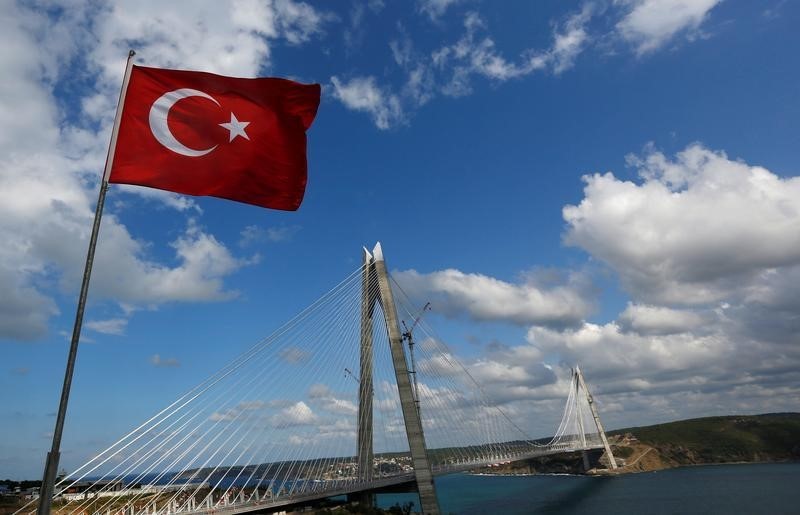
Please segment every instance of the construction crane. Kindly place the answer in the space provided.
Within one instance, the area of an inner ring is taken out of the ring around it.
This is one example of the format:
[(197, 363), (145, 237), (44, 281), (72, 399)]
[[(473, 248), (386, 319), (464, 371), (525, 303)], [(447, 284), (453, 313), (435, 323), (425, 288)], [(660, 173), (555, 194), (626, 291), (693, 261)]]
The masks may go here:
[(356, 383), (360, 384), (360, 381), (353, 373), (349, 368), (345, 367), (344, 372), (346, 377), (348, 376), (353, 379)]
[(431, 303), (427, 302), (419, 312), (413, 321), (411, 327), (409, 328), (403, 319), (402, 324), (405, 330), (402, 334), (402, 337), (408, 344), (411, 363), (411, 370), (409, 370), (409, 374), (411, 374), (413, 379), (413, 386), (415, 402), (418, 414), (419, 412), (419, 403), (418, 384), (414, 348), (415, 343), (413, 337), (413, 331), (421, 320), (425, 312), (426, 311), (431, 309)]

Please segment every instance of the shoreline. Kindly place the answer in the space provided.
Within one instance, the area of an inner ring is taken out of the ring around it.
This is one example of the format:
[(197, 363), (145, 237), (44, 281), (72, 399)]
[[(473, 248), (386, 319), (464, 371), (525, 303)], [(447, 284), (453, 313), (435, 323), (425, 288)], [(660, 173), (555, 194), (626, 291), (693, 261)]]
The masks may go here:
[(748, 461), (722, 462), (696, 463), (690, 463), (649, 470), (631, 470), (611, 471), (607, 469), (591, 469), (591, 471), (584, 473), (501, 473), (465, 472), (463, 474), (472, 476), (495, 477), (522, 477), (545, 476), (562, 476), (585, 477), (608, 477), (621, 475), (653, 473), (666, 470), (671, 470), (683, 468), (735, 465), (757, 465), (780, 464), (795, 464), (800, 463), (800, 460), (784, 459), (786, 460), (770, 460)]

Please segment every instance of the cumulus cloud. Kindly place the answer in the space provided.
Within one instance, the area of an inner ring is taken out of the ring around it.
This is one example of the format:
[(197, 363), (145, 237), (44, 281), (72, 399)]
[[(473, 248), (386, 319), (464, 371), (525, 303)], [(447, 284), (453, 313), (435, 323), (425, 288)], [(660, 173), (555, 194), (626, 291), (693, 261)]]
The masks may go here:
[(684, 33), (690, 39), (696, 37), (703, 23), (712, 9), (722, 0), (616, 0), (615, 3), (623, 8), (626, 12), (616, 26), (617, 31), (624, 40), (635, 46), (637, 54), (642, 55), (658, 49), (673, 39), (677, 34)]
[(321, 33), (326, 22), (332, 19), (332, 15), (316, 10), (307, 3), (290, 0), (278, 0), (263, 2), (255, 0), (239, 0), (229, 3), (207, 3), (198, 9), (191, 0), (165, 3), (152, 0), (117, 2), (98, 9), (90, 9), (88, 14), (97, 27), (95, 34), (99, 43), (92, 50), (92, 59), (112, 82), (124, 67), (124, 60), (129, 47), (134, 47), (149, 64), (163, 67), (212, 70), (221, 74), (251, 76), (270, 63), (271, 53), (270, 42), (281, 39), (293, 44), (301, 44)]
[[(624, 330), (618, 322), (599, 324), (585, 322), (576, 328), (556, 329), (533, 326), (529, 329), (526, 343), (510, 346), (497, 345), (485, 349), (482, 354), (465, 362), (465, 366), (490, 402), (489, 406), (498, 406), (520, 426), (540, 436), (553, 433), (566, 400), (570, 367), (581, 364), (608, 428), (712, 414), (749, 413), (791, 409), (800, 389), (796, 385), (800, 375), (796, 366), (800, 355), (794, 346), (780, 348), (770, 343), (749, 338), (740, 332), (737, 325), (713, 318), (709, 327), (696, 330), (675, 330), (667, 334), (643, 334)], [(477, 387), (458, 373), (445, 376), (438, 371), (435, 357), (419, 361), (420, 382), (425, 385), (433, 378), (451, 377), (459, 386), (451, 392), (446, 389), (422, 387), (420, 393), (424, 406), (446, 406), (452, 417), (477, 417), (479, 404), (471, 394)], [(440, 428), (452, 427), (452, 422), (438, 421)], [(776, 392), (776, 397), (769, 398), (769, 390)]]
[[(97, 286), (93, 285), (93, 293), (99, 296), (129, 303), (155, 304), (174, 301), (209, 301), (230, 299), (236, 296), (238, 292), (226, 290), (222, 279), (243, 266), (255, 262), (234, 257), (227, 248), (212, 235), (206, 233), (191, 222), (185, 232), (170, 244), (179, 263), (176, 267), (164, 266), (146, 259), (142, 243), (132, 238), (121, 224), (109, 225), (99, 239), (97, 254), (97, 267), (94, 276), (97, 280)], [(65, 285), (78, 278), (64, 275)]]
[(86, 322), (86, 327), (91, 330), (100, 333), (114, 335), (120, 335), (124, 334), (128, 321), (126, 318), (111, 318), (113, 319), (99, 320), (91, 320)]
[[(687, 416), (790, 409), (791, 403), (779, 396), (769, 398), (768, 390), (796, 396), (800, 353), (798, 346), (797, 295), (789, 293), (800, 274), (798, 259), (800, 219), (800, 184), (797, 177), (781, 177), (763, 168), (728, 158), (726, 154), (694, 143), (671, 159), (649, 145), (642, 156), (628, 157), (639, 173), (638, 181), (621, 181), (609, 173), (586, 176), (585, 199), (577, 206), (565, 206), (566, 242), (579, 246), (611, 267), (633, 299), (614, 321), (559, 328), (531, 326), (526, 344), (486, 351), (483, 361), (490, 359), (506, 367), (543, 360), (557, 370), (581, 362), (600, 399), (608, 407), (612, 424), (664, 420)], [(510, 368), (496, 379), (524, 398), (535, 399), (546, 390), (531, 386)], [(526, 360), (522, 351), (533, 357)], [(549, 383), (544, 388), (554, 393)], [(635, 419), (629, 414), (638, 409)]]
[(698, 328), (704, 321), (703, 317), (693, 311), (672, 309), (667, 307), (643, 305), (629, 303), (627, 307), (618, 317), (619, 324), (624, 330), (631, 331), (644, 335), (663, 335), (679, 333)]
[(393, 272), (393, 276), (398, 282), (413, 298), (431, 301), (435, 311), (451, 316), (465, 313), (477, 321), (504, 321), (522, 325), (535, 324), (556, 325), (560, 326), (574, 324), (580, 321), (592, 311), (593, 305), (589, 286), (584, 275), (576, 273), (569, 274), (563, 283), (552, 285), (541, 284), (540, 278), (535, 275), (526, 277), (524, 282), (514, 284), (476, 273), (466, 273), (453, 269), (423, 274), (413, 270)]
[(782, 178), (766, 169), (728, 158), (724, 152), (710, 150), (694, 143), (671, 159), (652, 147), (646, 148), (644, 156), (629, 158), (639, 171), (639, 182), (618, 180), (612, 173), (585, 176), (585, 197), (578, 206), (565, 206), (563, 216), (568, 225), (565, 240), (568, 244), (578, 246), (608, 264), (619, 274), (626, 289), (637, 297), (653, 303), (700, 304), (758, 294), (759, 288), (770, 275), (800, 264), (800, 178)]
[[(543, 435), (559, 421), (550, 418), (563, 407), (570, 367), (581, 364), (609, 427), (616, 427), (712, 414), (751, 413), (796, 409), (800, 380), (800, 299), (794, 290), (800, 279), (800, 178), (782, 176), (694, 143), (670, 159), (650, 145), (641, 156), (629, 156), (628, 162), (638, 170), (638, 180), (623, 182), (610, 173), (586, 176), (585, 199), (576, 206), (565, 206), (566, 240), (610, 266), (632, 298), (617, 318), (604, 322), (587, 321), (581, 309), (574, 310), (571, 324), (545, 326), (538, 318), (547, 298), (564, 307), (568, 301), (555, 301), (550, 295), (553, 286), (536, 288), (537, 295), (527, 295), (529, 283), (512, 284), (476, 274), (448, 271), (423, 274), (408, 271), (403, 289), (417, 290), (448, 314), (466, 314), (477, 320), (510, 320), (528, 327), (526, 342), (510, 346), (493, 341), (463, 363), (491, 401), (500, 404), (523, 427), (537, 427)], [(475, 388), (454, 363), (455, 357), (430, 338), (419, 344), (419, 379), (430, 387), (432, 378), (460, 383), (465, 389)], [(515, 309), (492, 310), (499, 305)], [(495, 302), (508, 297), (514, 302)]]
[(569, 363), (588, 363), (596, 373), (595, 377), (608, 377), (615, 374), (625, 376), (646, 370), (648, 376), (652, 378), (655, 372), (674, 371), (689, 375), (691, 370), (698, 371), (708, 367), (727, 350), (733, 350), (733, 344), (718, 334), (701, 336), (688, 332), (661, 336), (625, 334), (615, 322), (604, 324), (585, 323), (579, 328), (561, 331), (537, 327), (529, 329), (528, 340), (546, 352), (556, 352)]
[(399, 97), (385, 89), (377, 85), (375, 77), (371, 76), (361, 77), (355, 77), (345, 81), (334, 75), (331, 79), (334, 97), (343, 103), (347, 108), (368, 113), (372, 117), (374, 122), (379, 129), (388, 129), (404, 120), (404, 115)]
[(338, 398), (328, 386), (323, 384), (314, 384), (309, 389), (309, 398), (314, 405), (327, 412), (342, 415), (353, 415), (357, 414), (358, 409), (355, 403), (349, 399)]
[[(532, 344), (524, 344), (511, 346), (495, 343), (486, 347), (477, 356), (461, 361), (439, 342), (432, 340), (424, 340), (419, 347), (421, 357), (417, 366), (421, 381), (432, 383), (443, 380), (459, 385), (460, 389), (471, 392), (479, 397), (486, 395), (492, 404), (506, 404), (521, 400), (530, 400), (563, 396), (563, 392), (553, 387), (559, 379), (550, 366), (545, 363), (546, 355), (540, 348)], [(476, 392), (478, 384), (482, 392)]]
[[(792, 403), (789, 398), (767, 400), (763, 392), (769, 389), (798, 391), (796, 385), (800, 374), (796, 366), (800, 356), (795, 346), (776, 345), (761, 338), (752, 338), (740, 330), (740, 325), (722, 317), (700, 330), (686, 330), (669, 334), (643, 334), (623, 331), (618, 323), (595, 324), (586, 323), (580, 328), (561, 331), (533, 327), (528, 334), (529, 342), (547, 352), (556, 352), (567, 363), (582, 363), (602, 402), (619, 403), (624, 408), (619, 416), (634, 420), (630, 413), (640, 405), (649, 421), (696, 415), (765, 412), (774, 409), (789, 409)], [(737, 392), (751, 396), (746, 399), (737, 397)], [(693, 405), (684, 405), (689, 397)]]
[(0, 339), (8, 339), (20, 341), (31, 341), (42, 337), (47, 334), (48, 320), (59, 312), (54, 300), (41, 293), (32, 286), (26, 285), (24, 280), (12, 274), (11, 270), (0, 268), (0, 289), (5, 292), (0, 301)]
[(304, 401), (299, 401), (283, 409), (278, 413), (274, 415), (271, 419), (273, 426), (281, 428), (290, 427), (312, 425), (318, 422), (318, 417), (308, 405)]

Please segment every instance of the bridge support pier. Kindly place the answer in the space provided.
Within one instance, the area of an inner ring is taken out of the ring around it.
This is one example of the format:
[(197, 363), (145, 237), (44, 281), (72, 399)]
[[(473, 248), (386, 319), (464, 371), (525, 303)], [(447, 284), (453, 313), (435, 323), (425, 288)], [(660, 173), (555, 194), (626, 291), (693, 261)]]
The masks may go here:
[[(421, 420), (412, 388), (396, 308), (380, 243), (377, 243), (371, 255), (365, 250), (364, 295), (362, 299), (362, 314), (367, 320), (362, 319), (362, 346), (359, 409), (359, 469), (363, 464), (369, 469), (369, 477), (372, 477), (372, 321), (375, 301), (380, 302), (385, 320), (403, 417), (414, 469), (422, 513), (428, 515), (436, 515), (440, 514), (430, 463), (427, 456), (427, 452)], [(366, 426), (369, 420), (369, 431), (364, 427), (362, 436), (362, 424)], [(370, 354), (366, 360), (364, 354), (367, 350)], [(361, 461), (367, 459), (367, 452), (369, 457), (368, 464)], [(369, 368), (364, 367), (365, 361), (369, 362)], [(372, 294), (376, 284), (377, 292)], [(369, 337), (364, 337), (368, 329)], [(367, 433), (369, 442), (366, 446)]]
[(590, 470), (591, 466), (588, 452), (584, 450), (582, 453), (583, 468), (584, 472), (588, 472)]

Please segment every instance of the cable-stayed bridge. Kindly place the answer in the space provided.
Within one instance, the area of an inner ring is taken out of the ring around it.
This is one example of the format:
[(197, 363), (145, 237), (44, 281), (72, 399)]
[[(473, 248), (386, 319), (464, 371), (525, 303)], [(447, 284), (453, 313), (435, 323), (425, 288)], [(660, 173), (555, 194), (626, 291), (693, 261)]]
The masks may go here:
[[(410, 483), (419, 493), (423, 513), (439, 513), (433, 477), (494, 464), (567, 452), (584, 451), (584, 465), (589, 468), (585, 450), (603, 449), (611, 467), (616, 466), (594, 403), (579, 368), (574, 371), (565, 394), (566, 401), (560, 421), (551, 438), (535, 439), (513, 421), (513, 417), (492, 403), (472, 375), (457, 360), (388, 273), (379, 243), (371, 253), (365, 249), (363, 265), (283, 326), (57, 483), (53, 510), (65, 515), (232, 514), (275, 509), (346, 494), (369, 504), (374, 491)], [(34, 501), (16, 513), (34, 512)]]

